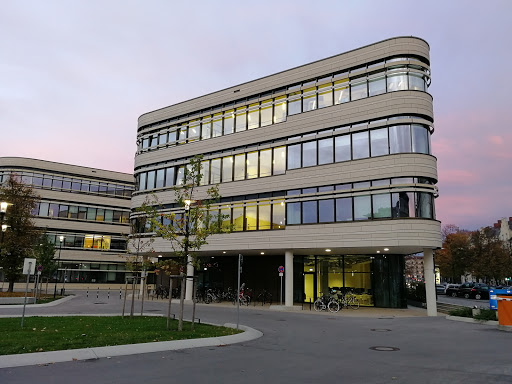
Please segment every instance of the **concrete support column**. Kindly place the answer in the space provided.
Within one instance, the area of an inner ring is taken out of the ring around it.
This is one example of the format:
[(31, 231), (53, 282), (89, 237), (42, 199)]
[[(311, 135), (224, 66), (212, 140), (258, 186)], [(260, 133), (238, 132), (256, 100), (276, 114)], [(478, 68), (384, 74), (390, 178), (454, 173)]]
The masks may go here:
[(286, 307), (293, 307), (293, 251), (285, 251), (285, 292), (284, 296), (285, 300), (284, 302)]
[(424, 274), (426, 295), (427, 313), (428, 316), (437, 316), (437, 309), (436, 296), (434, 264), (433, 249), (423, 249), (424, 257), (424, 261), (423, 259), (424, 269)]
[(187, 271), (187, 276), (190, 276), (190, 278), (187, 277), (186, 281), (185, 300), (191, 302), (193, 297), (193, 278), (195, 271), (193, 264), (193, 261), (192, 256), (188, 255), (187, 258), (187, 266), (186, 273)]

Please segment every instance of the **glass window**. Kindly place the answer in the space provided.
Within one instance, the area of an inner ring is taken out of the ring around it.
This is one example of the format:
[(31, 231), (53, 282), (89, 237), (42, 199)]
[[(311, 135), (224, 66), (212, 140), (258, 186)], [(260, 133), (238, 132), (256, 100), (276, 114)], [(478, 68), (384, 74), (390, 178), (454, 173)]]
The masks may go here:
[(371, 199), (369, 195), (364, 196), (354, 196), (354, 220), (366, 220), (371, 219), (372, 215), (371, 206)]
[(258, 151), (253, 151), (255, 152), (251, 152), (247, 153), (246, 168), (246, 177), (247, 179), (256, 178), (258, 177)]
[(177, 131), (171, 131), (173, 132), (169, 132), (169, 135), (168, 142), (172, 144), (173, 143), (176, 141), (177, 137)]
[(428, 135), (427, 130), (424, 126), (418, 125), (412, 125), (412, 152), (416, 153), (420, 153), (429, 154), (428, 143)]
[(373, 218), (391, 218), (391, 205), (390, 194), (386, 193), (387, 194), (380, 194), (372, 195), (373, 205)]
[(78, 217), (78, 206), (70, 206), (69, 209), (68, 218), (75, 219), (79, 218)]
[(221, 208), (220, 212), (221, 216), (221, 228), (226, 231), (230, 230), (231, 226), (231, 208), (228, 206)]
[(211, 160), (211, 169), (210, 180), (211, 184), (216, 184), (221, 182), (221, 159), (220, 158)]
[(302, 203), (303, 217), (303, 223), (306, 224), (313, 223), (317, 223), (318, 221), (317, 201), (306, 201)]
[(282, 202), (274, 202), (272, 205), (272, 229), (283, 229), (285, 226), (285, 205), (284, 201), (280, 201)]
[(266, 126), (272, 124), (272, 115), (273, 117), (272, 108), (272, 99), (270, 99), (262, 102), (261, 109), (261, 127)]
[(246, 130), (246, 107), (242, 107), (240, 108), (236, 108), (236, 119), (235, 124), (236, 132), (238, 132)]
[(235, 119), (234, 110), (229, 110), (224, 113), (224, 135), (230, 134), (234, 132), (234, 123)]
[(48, 216), (51, 217), (58, 217), (59, 209), (59, 205), (54, 203), (52, 203), (49, 205)]
[(364, 132), (360, 132), (352, 134), (352, 141), (353, 159), (368, 158), (369, 156), (368, 130)]
[(167, 132), (165, 133), (161, 133), (160, 132), (158, 141), (159, 145), (166, 144), (167, 142)]
[(212, 137), (217, 137), (222, 136), (223, 131), (222, 122), (222, 113), (218, 113), (213, 115), (212, 128)]
[(95, 220), (98, 221), (104, 221), (105, 213), (105, 209), (101, 209), (99, 207), (96, 211), (96, 216)]
[(286, 96), (283, 96), (275, 98), (274, 115), (273, 121), (275, 124), (278, 123), (286, 121), (287, 112), (286, 109), (287, 109)]
[(261, 150), (260, 152), (259, 177), (271, 176), (272, 174), (272, 149), (268, 149), (264, 150)]
[(38, 215), (40, 216), (47, 217), (49, 212), (49, 203), (45, 202), (41, 202), (39, 207), (39, 211)]
[(433, 212), (432, 195), (428, 193), (422, 192), (418, 192), (416, 195), (417, 202), (416, 209), (416, 217), (425, 218), (433, 218)]
[(62, 179), (54, 179), (52, 183), (52, 188), (57, 190), (62, 188), (63, 183)]
[(244, 180), (245, 178), (245, 154), (240, 154), (235, 156), (234, 179), (235, 180)]
[(168, 187), (174, 185), (174, 167), (170, 167), (166, 169), (165, 186)]
[(178, 169), (177, 175), (176, 178), (176, 184), (174, 185), (182, 185), (184, 182), (184, 169), (186, 169), (182, 166), (181, 165)]
[(368, 97), (367, 86), (367, 84), (366, 79), (362, 80), (362, 81), (358, 79), (352, 83), (351, 88), (351, 99), (352, 101)]
[(426, 91), (426, 84), (423, 76), (418, 74), (409, 73), (409, 89), (412, 90)]
[(316, 87), (312, 87), (314, 88), (309, 88), (304, 90), (303, 93), (303, 112), (306, 112), (311, 110), (315, 110), (317, 106), (316, 101), (317, 96), (316, 95)]
[(142, 142), (142, 147), (143, 149), (147, 149), (149, 146), (149, 138), (144, 138)]
[(154, 135), (151, 137), (151, 141), (150, 146), (153, 147), (154, 147), (158, 145), (158, 135)]
[[(313, 188), (306, 188), (302, 189), (302, 194), (306, 194), (317, 193), (317, 188), (315, 187), (311, 187)], [(288, 192), (292, 192), (294, 191), (290, 191)]]
[(67, 190), (71, 189), (71, 179), (69, 178), (64, 178), (63, 183), (63, 184), (62, 188), (65, 189), (69, 189)]
[(286, 171), (286, 146), (281, 146), (283, 147), (279, 147), (273, 148), (273, 175), (284, 174)]
[(263, 205), (259, 205), (258, 208), (258, 221), (259, 225), (258, 229), (260, 230), (271, 229), (271, 208), (270, 204), (267, 204)]
[(144, 172), (139, 174), (139, 190), (144, 190), (146, 189), (146, 185), (147, 173)]
[(333, 98), (332, 83), (322, 85), (318, 87), (318, 108), (322, 108), (330, 106), (334, 105), (333, 104)]
[(197, 140), (199, 137), (200, 124), (199, 120), (194, 120), (190, 122), (190, 123), (188, 131), (188, 136), (189, 142)]
[(301, 168), (301, 161), (302, 155), (301, 144), (296, 144), (294, 145), (290, 145), (287, 150), (288, 152), (288, 156), (287, 169), (292, 169)]
[(351, 160), (351, 145), (350, 141), (351, 137), (350, 135), (345, 135), (341, 136), (335, 136), (335, 161), (337, 162)]
[(297, 92), (290, 93), (288, 99), (289, 99), (288, 104), (288, 115), (292, 115), (296, 114), (301, 113), (301, 102), (302, 104), (301, 97), (301, 92), (299, 91)]
[(201, 162), (201, 167), (200, 172), (201, 176), (200, 185), (206, 185), (210, 184), (210, 162), (207, 160)]
[(350, 101), (349, 84), (348, 78), (343, 80), (335, 81), (334, 84), (334, 102), (335, 104), (339, 104), (344, 103)]
[(351, 197), (347, 197), (345, 198), (337, 198), (336, 201), (336, 220), (337, 222), (348, 221), (352, 221), (353, 217), (352, 212), (352, 199)]
[(89, 220), (94, 221), (96, 218), (96, 208), (92, 208), (88, 207), (87, 210), (87, 214), (86, 219)]
[(241, 206), (234, 206), (232, 210), (233, 227), (233, 231), (243, 231), (244, 229), (244, 208)]
[(233, 156), (227, 156), (222, 159), (222, 182), (229, 182), (233, 180)]
[(113, 222), (118, 223), (122, 223), (122, 212), (117, 210), (115, 210), (113, 214)]
[(371, 78), (369, 81), (369, 96), (373, 96), (385, 93), (386, 91), (386, 80), (384, 76), (376, 78)]
[(246, 230), (248, 231), (253, 230), (257, 230), (257, 206), (247, 206), (245, 209), (245, 214)]
[(400, 125), (398, 126), (393, 126), (389, 127), (390, 154), (401, 153), (411, 153), (411, 134), (410, 125)]
[(407, 90), (408, 87), (407, 82), (407, 74), (403, 73), (397, 73), (399, 74), (394, 74), (388, 75), (387, 82), (387, 90), (388, 92), (392, 92), (400, 90)]
[(248, 129), (251, 129), (259, 127), (259, 103), (249, 104), (248, 121)]
[(185, 125), (183, 126), (181, 126), (179, 132), (179, 141), (181, 141), (186, 140), (187, 136), (187, 126)]
[(411, 217), (415, 217), (414, 196), (414, 192), (400, 192), (391, 194), (392, 202), (392, 217), (394, 218)]
[(51, 176), (45, 176), (43, 180), (43, 186), (46, 187), (51, 188), (52, 183), (52, 179)]
[(350, 183), (346, 183), (348, 184), (339, 184), (335, 186), (335, 189), (338, 190), (348, 190), (352, 189), (352, 184)]
[(334, 190), (334, 186), (330, 185), (331, 186), (326, 186), (318, 187), (318, 192), (325, 192), (332, 191)]
[(165, 173), (165, 169), (160, 169), (156, 171), (156, 182), (155, 186), (156, 188), (160, 188), (164, 187), (164, 181)]
[(82, 181), (81, 186), (81, 191), (84, 192), (89, 192), (90, 185), (89, 182), (85, 181)]
[(286, 221), (287, 225), (296, 224), (301, 224), (301, 203), (299, 202), (295, 202), (293, 203), (286, 203), (287, 218)]
[(106, 211), (105, 209), (105, 220), (103, 221), (108, 222), (113, 222), (113, 212), (115, 211), (107, 209)]
[(302, 156), (302, 163), (303, 167), (312, 166), (318, 165), (317, 164), (317, 141), (313, 141), (309, 142), (303, 143)]
[(318, 141), (318, 163), (321, 164), (325, 164), (332, 163), (333, 161), (333, 139), (331, 138), (325, 138), (327, 139), (322, 139)]
[(325, 200), (319, 200), (318, 203), (319, 220), (317, 221), (320, 223), (334, 222), (334, 199), (329, 199)]
[(383, 128), (370, 131), (371, 155), (372, 157), (377, 156), (385, 155), (389, 154), (388, 141), (388, 132), (387, 128)]
[(370, 188), (371, 184), (371, 182), (369, 181), (365, 181), (361, 182), (357, 182), (353, 183), (353, 187), (354, 189), (363, 188)]
[(155, 188), (155, 171), (150, 171), (148, 172), (147, 181), (147, 189), (151, 189)]

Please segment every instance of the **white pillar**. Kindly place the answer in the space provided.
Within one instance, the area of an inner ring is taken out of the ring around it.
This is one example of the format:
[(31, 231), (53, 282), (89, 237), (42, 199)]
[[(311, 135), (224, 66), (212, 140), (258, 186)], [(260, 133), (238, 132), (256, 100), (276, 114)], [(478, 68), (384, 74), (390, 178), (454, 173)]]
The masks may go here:
[(435, 285), (434, 259), (433, 254), (433, 250), (425, 248), (423, 252), (424, 254), (424, 274), (426, 295), (427, 313), (428, 316), (437, 316), (436, 290)]
[(285, 296), (284, 294), (285, 300), (285, 307), (293, 307), (293, 251), (285, 251)]
[(188, 255), (187, 258), (187, 277), (186, 281), (185, 300), (188, 301), (192, 302), (193, 292), (193, 278), (195, 271), (192, 256)]

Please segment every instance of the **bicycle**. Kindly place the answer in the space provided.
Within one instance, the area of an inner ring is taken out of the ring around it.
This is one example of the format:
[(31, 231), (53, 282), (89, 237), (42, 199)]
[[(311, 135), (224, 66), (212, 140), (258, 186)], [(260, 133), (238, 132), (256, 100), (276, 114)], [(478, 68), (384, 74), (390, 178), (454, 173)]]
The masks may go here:
[(261, 302), (262, 306), (268, 303), (271, 305), (272, 303), (272, 294), (265, 289), (258, 295), (257, 300), (259, 302)]
[(213, 289), (208, 289), (205, 296), (204, 300), (205, 304), (208, 304), (212, 302), (217, 302), (218, 304), (221, 300), (220, 296), (215, 293)]
[[(238, 300), (241, 305), (244, 305), (249, 306), (251, 300), (251, 296), (245, 293), (249, 290), (245, 288), (245, 284), (246, 283), (242, 284), (238, 297)], [(236, 305), (237, 301), (237, 297), (233, 298), (233, 305)]]
[(333, 313), (338, 312), (340, 309), (340, 305), (338, 301), (334, 298), (328, 295), (323, 295), (315, 300), (314, 305), (315, 312), (316, 311), (328, 310)]
[(360, 305), (360, 303), (356, 296), (351, 292), (349, 292), (345, 294), (338, 294), (338, 300), (342, 307), (349, 307), (354, 310), (359, 309)]

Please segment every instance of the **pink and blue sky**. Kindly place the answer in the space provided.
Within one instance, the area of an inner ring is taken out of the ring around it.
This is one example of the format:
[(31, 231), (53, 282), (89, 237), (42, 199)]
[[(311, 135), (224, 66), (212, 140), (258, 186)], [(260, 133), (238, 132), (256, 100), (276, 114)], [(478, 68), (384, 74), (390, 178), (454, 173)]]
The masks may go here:
[(444, 223), (470, 229), (491, 225), (499, 218), (512, 216), (512, 77), (508, 68), (512, 62), (512, 0), (434, 0), (426, 2), (389, 0), (287, 1), (205, 1), (56, 0), (36, 1), (2, 0), (0, 15), (0, 156), (19, 156), (132, 173), (135, 149), (137, 118), (145, 112), (396, 36), (418, 36), (428, 41), (431, 47), (432, 84), (429, 91), (434, 97), (435, 115), (434, 154), (438, 159), (440, 197), (436, 201), (437, 217)]

